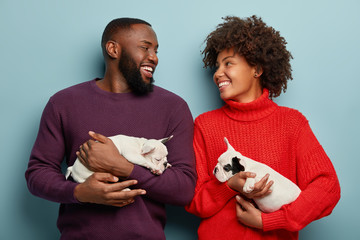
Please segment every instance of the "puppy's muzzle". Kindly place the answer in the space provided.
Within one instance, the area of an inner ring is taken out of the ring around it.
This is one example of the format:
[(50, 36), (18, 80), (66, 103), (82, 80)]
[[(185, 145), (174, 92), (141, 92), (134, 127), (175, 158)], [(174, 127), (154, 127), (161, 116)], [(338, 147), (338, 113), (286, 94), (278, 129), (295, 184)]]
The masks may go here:
[(219, 170), (218, 167), (215, 167), (213, 171), (214, 176)]

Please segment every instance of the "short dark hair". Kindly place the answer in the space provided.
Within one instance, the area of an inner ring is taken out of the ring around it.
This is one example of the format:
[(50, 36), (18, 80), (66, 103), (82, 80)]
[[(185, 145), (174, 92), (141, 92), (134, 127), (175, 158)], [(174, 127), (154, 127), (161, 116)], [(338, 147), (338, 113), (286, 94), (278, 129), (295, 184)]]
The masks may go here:
[(218, 54), (225, 49), (234, 48), (234, 52), (239, 54), (245, 58), (249, 65), (254, 66), (261, 67), (263, 72), (260, 78), (261, 82), (261, 86), (268, 89), (270, 98), (280, 96), (282, 91), (286, 91), (287, 85), (287, 81), (292, 78), (291, 67), (290, 60), (293, 58), (291, 54), (286, 48), (287, 43), (284, 38), (280, 36), (280, 33), (273, 28), (267, 25), (259, 18), (254, 15), (244, 19), (232, 16), (228, 16), (224, 18), (224, 22), (218, 25), (216, 29), (208, 35), (205, 41), (206, 46), (202, 53), (204, 55), (203, 60), (205, 69), (206, 67), (215, 68)]
[(145, 24), (151, 27), (151, 24), (143, 20), (135, 18), (117, 18), (108, 23), (104, 30), (101, 41), (101, 45), (104, 56), (106, 55), (106, 51), (105, 46), (108, 41), (112, 38), (114, 34), (118, 33), (121, 30), (129, 30), (133, 24)]

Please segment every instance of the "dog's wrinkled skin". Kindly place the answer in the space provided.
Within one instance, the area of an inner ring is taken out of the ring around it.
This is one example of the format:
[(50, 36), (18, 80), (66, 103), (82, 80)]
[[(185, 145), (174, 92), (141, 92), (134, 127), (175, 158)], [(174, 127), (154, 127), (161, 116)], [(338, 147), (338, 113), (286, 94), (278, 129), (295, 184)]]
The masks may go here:
[(256, 178), (247, 178), (243, 188), (244, 193), (250, 193), (254, 188), (255, 183), (257, 182), (267, 174), (270, 174), (269, 181), (273, 181), (274, 183), (271, 188), (272, 192), (268, 195), (264, 197), (254, 199), (260, 210), (264, 212), (272, 212), (278, 210), (284, 205), (293, 202), (299, 195), (301, 191), (297, 185), (268, 166), (264, 164), (255, 161), (242, 155), (233, 148), (225, 137), (224, 139), (228, 149), (218, 158), (218, 162), (214, 169), (214, 175), (220, 182), (224, 182), (240, 171), (252, 172), (256, 174)]
[[(117, 135), (115, 136), (109, 137), (113, 142), (119, 151), (121, 155), (125, 157), (128, 161), (141, 166), (148, 168), (153, 173), (157, 175), (162, 174), (165, 169), (171, 167), (171, 164), (167, 162), (167, 158), (168, 152), (166, 147), (164, 143), (170, 140), (173, 136), (159, 140), (133, 137), (122, 135)], [(85, 181), (93, 172), (88, 169), (77, 158), (73, 166), (68, 167), (65, 177), (68, 178), (70, 175), (77, 182), (81, 183)]]

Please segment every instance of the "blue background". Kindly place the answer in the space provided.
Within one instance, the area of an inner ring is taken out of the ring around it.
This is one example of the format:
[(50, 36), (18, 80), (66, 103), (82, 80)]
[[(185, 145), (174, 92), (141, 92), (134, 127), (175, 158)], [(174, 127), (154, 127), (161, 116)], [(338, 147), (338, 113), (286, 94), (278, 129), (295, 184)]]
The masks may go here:
[[(1, 76), (0, 97), (1, 122), (0, 133), (1, 172), (0, 177), (1, 190), (0, 205), (0, 239), (31, 239), (42, 240), (57, 239), (59, 234), (56, 228), (57, 204), (32, 196), (27, 190), (24, 175), (31, 149), (37, 133), (41, 113), (49, 97), (61, 89), (103, 75), (103, 65), (99, 39), (105, 26), (112, 19), (125, 16), (141, 18), (150, 22), (157, 34), (160, 45), (159, 52), (159, 64), (155, 75), (156, 83), (182, 96), (188, 103), (194, 117), (205, 111), (219, 107), (221, 103), (210, 73), (203, 68), (201, 53), (204, 39), (227, 14), (245, 17), (255, 14), (262, 17), (265, 22), (281, 32), (288, 42), (288, 48), (294, 56), (292, 63), (294, 80), (288, 85), (288, 91), (275, 101), (279, 104), (299, 109), (309, 120), (312, 128), (331, 159), (337, 171), (342, 189), (342, 198), (330, 216), (312, 223), (300, 232), (300, 239), (358, 239), (360, 232), (359, 210), (358, 203), (360, 196), (357, 178), (360, 165), (358, 156), (360, 131), (359, 126), (360, 119), (358, 95), (359, 84), (360, 3), (356, 1), (308, 1), (240, 1), (184, 0), (176, 2), (163, 0), (143, 1), (101, 1), (79, 0), (75, 1), (23, 0), (0, 0), (0, 72)], [(187, 213), (181, 207), (168, 207), (168, 223), (166, 227), (167, 239), (195, 239), (199, 219)]]

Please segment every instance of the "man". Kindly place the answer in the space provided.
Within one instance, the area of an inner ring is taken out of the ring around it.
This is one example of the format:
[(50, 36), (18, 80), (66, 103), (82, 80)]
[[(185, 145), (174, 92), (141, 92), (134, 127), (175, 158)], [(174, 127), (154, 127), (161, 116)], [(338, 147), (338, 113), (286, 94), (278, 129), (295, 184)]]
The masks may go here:
[[(165, 204), (187, 205), (192, 199), (195, 185), (194, 156), (192, 147), (193, 129), (193, 119), (185, 101), (173, 93), (153, 85), (153, 75), (158, 62), (157, 54), (158, 44), (156, 35), (150, 24), (142, 20), (129, 18), (121, 18), (111, 21), (105, 28), (102, 39), (102, 46), (106, 67), (104, 78), (82, 83), (63, 90), (51, 97), (43, 112), (38, 135), (31, 154), (26, 175), (29, 190), (35, 195), (53, 201), (61, 203), (57, 224), (61, 234), (61, 239), (165, 239), (164, 228), (166, 219)], [(152, 174), (149, 170), (131, 163), (121, 156), (110, 139), (104, 136), (112, 136), (118, 134), (157, 139), (173, 135), (173, 139), (166, 143), (169, 152), (167, 161), (173, 166), (159, 176)], [(61, 164), (64, 158), (69, 166), (73, 164), (78, 154), (84, 164), (96, 173), (80, 184), (65, 179), (61, 171)], [(133, 189), (130, 191), (120, 191), (128, 187)], [(89, 137), (88, 132), (93, 139), (88, 141)]]

